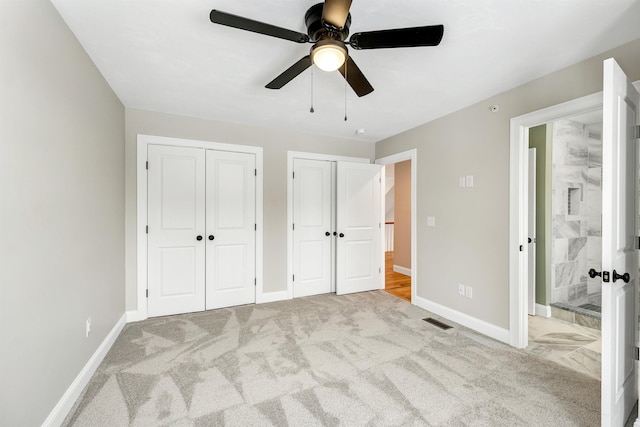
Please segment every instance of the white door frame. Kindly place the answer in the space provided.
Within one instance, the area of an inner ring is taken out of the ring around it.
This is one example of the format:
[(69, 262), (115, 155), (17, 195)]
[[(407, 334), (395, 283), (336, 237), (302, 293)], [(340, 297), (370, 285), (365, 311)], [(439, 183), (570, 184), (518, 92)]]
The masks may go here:
[[(417, 149), (413, 149), (381, 158), (375, 161), (376, 164), (385, 165), (393, 164), (407, 160), (411, 160), (411, 277), (411, 303), (414, 304), (416, 300), (418, 270), (417, 255), (417, 168)], [(386, 211), (383, 205), (383, 212), (387, 212)], [(384, 255), (384, 244), (383, 246), (383, 257)], [(382, 203), (384, 206), (384, 197)]]
[[(524, 348), (528, 346), (527, 290), (527, 244), (528, 230), (527, 217), (528, 213), (527, 188), (529, 128), (554, 121), (570, 115), (593, 112), (603, 108), (602, 91), (594, 94), (583, 97), (516, 117), (511, 119), (510, 128), (510, 176), (509, 209), (509, 273), (510, 315), (509, 344), (517, 348)], [(640, 91), (640, 81), (636, 81), (633, 86)], [(519, 249), (521, 244), (524, 249), (521, 253)]]
[(127, 320), (143, 320), (148, 318), (146, 293), (147, 285), (147, 235), (146, 231), (147, 221), (147, 146), (151, 144), (197, 148), (255, 154), (257, 172), (256, 179), (256, 222), (257, 226), (256, 239), (256, 303), (264, 302), (263, 297), (263, 231), (264, 227), (263, 218), (263, 147), (257, 147), (213, 142), (137, 134), (137, 159), (136, 163), (137, 177), (137, 219), (136, 223), (137, 257), (136, 263), (137, 273), (137, 315)]
[(370, 158), (361, 158), (314, 153), (293, 151), (288, 151), (287, 154), (287, 286), (286, 295), (279, 295), (275, 296), (274, 300), (289, 299), (293, 299), (293, 276), (294, 268), (293, 245), (293, 225), (294, 221), (293, 208), (293, 183), (294, 159), (320, 160), (323, 161), (344, 161), (364, 163), (370, 163)]

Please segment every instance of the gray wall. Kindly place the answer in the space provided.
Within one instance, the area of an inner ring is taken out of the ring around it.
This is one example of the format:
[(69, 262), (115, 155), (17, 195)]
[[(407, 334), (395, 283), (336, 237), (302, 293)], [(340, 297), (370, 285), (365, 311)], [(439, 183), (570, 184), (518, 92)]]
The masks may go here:
[(264, 292), (282, 291), (286, 289), (287, 253), (286, 231), (287, 213), (287, 150), (368, 158), (373, 159), (374, 145), (366, 142), (257, 128), (247, 126), (131, 109), (126, 109), (126, 286), (126, 300), (127, 310), (137, 310), (136, 279), (136, 147), (138, 134), (143, 134), (263, 147), (264, 163)]
[[(606, 53), (553, 73), (383, 141), (376, 144), (376, 159), (410, 149), (417, 148), (417, 240), (417, 257), (418, 272), (417, 295), (505, 329), (509, 327), (508, 248), (509, 196), (509, 127), (511, 118), (602, 90), (602, 60), (614, 56), (632, 80), (640, 79), (640, 38)], [(475, 175), (474, 188), (458, 189), (458, 176)], [(457, 283), (473, 286), (473, 299), (464, 298), (457, 294)], [(426, 227), (426, 216), (436, 216), (436, 227)], [(489, 106), (499, 104), (501, 108), (498, 113), (490, 113)]]
[[(0, 426), (37, 426), (44, 421), (68, 387), (124, 312), (124, 108), (51, 4), (44, 0), (4, 1), (0, 2), (0, 343)], [(85, 321), (90, 315), (93, 320), (93, 331), (85, 338)]]

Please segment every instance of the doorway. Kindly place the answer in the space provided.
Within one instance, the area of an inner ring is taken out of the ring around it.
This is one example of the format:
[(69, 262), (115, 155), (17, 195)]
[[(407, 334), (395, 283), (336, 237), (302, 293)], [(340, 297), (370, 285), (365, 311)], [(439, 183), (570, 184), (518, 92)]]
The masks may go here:
[[(417, 150), (414, 149), (378, 159), (375, 163), (385, 165), (385, 249), (385, 290), (390, 293), (411, 303), (415, 302), (417, 291), (417, 269), (416, 256), (417, 228), (416, 224), (417, 176)], [(391, 179), (392, 183), (387, 182)]]
[(411, 160), (385, 165), (385, 195), (384, 200), (385, 208), (385, 291), (399, 298), (411, 302), (411, 171), (412, 165)]
[(638, 163), (635, 140), (638, 135), (640, 103), (639, 84), (632, 85), (613, 58), (603, 61), (603, 92), (581, 98), (511, 119), (510, 170), (510, 248), (509, 252), (510, 312), (510, 343), (519, 349), (528, 345), (527, 326), (527, 240), (528, 230), (527, 221), (528, 133), (530, 128), (572, 114), (590, 113), (603, 108), (602, 215), (602, 271), (594, 271), (588, 275), (602, 278), (602, 425), (622, 425), (637, 398), (636, 364), (633, 360), (633, 347), (637, 345), (636, 288), (638, 269), (638, 256), (636, 244), (638, 211), (636, 191), (638, 187)]
[(589, 267), (601, 271), (602, 141), (602, 110), (598, 109), (588, 114), (570, 115), (529, 129), (529, 219), (528, 262), (529, 278), (528, 309), (528, 351), (583, 373), (599, 380), (602, 350), (600, 329), (601, 283), (587, 275)]

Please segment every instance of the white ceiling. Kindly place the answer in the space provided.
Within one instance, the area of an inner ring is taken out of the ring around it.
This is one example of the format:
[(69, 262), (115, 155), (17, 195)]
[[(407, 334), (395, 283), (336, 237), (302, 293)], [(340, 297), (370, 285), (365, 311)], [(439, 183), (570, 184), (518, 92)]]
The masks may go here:
[[(374, 142), (404, 131), (556, 70), (640, 37), (640, 1), (636, 0), (389, 0), (354, 0), (351, 9), (352, 19), (351, 32), (439, 24), (445, 24), (445, 35), (439, 47), (349, 51), (375, 89), (372, 94), (359, 98), (348, 88), (347, 95), (348, 121), (344, 122), (345, 84), (338, 72), (314, 71), (314, 114), (310, 113), (312, 67), (280, 90), (264, 89), (266, 84), (308, 52), (309, 46), (213, 24), (208, 19), (212, 8), (305, 33), (304, 13), (317, 0), (51, 0), (54, 5), (126, 107), (231, 122)], [(364, 135), (356, 135), (356, 129), (366, 129)]]

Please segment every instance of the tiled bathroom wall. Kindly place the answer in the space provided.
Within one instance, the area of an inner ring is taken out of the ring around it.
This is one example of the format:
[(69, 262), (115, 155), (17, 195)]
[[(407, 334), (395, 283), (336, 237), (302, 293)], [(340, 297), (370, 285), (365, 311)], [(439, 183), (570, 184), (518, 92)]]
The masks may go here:
[(579, 306), (586, 304), (601, 305), (601, 285), (599, 280), (589, 278), (587, 272), (591, 268), (601, 271), (601, 198), (602, 152), (601, 125), (589, 125), (567, 120), (560, 120), (553, 123), (552, 162), (552, 214), (553, 222), (552, 267), (552, 289), (551, 302)]

